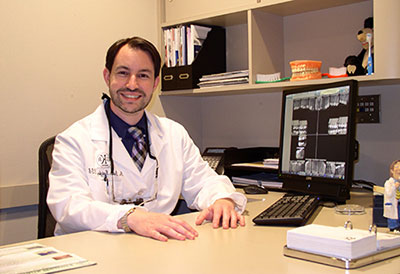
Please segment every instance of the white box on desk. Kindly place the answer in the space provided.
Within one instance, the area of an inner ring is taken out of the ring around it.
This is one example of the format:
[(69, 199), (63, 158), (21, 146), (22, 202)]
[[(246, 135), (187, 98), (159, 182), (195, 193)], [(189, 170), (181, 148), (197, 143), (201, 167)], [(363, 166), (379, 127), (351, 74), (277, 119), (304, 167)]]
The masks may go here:
[(287, 247), (292, 249), (319, 254), (327, 256), (331, 256), (340, 258), (353, 259), (365, 256), (372, 253), (376, 252), (377, 248), (377, 243), (376, 234), (370, 232), (366, 230), (352, 229), (347, 229), (343, 227), (333, 227), (314, 224), (304, 226), (287, 231)]

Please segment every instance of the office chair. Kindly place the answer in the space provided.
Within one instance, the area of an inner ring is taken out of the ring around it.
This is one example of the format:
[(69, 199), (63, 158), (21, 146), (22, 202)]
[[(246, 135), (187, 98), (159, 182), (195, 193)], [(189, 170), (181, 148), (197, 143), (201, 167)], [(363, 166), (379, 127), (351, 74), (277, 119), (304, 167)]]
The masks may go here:
[(52, 160), (52, 153), (54, 145), (55, 140), (55, 136), (54, 136), (47, 139), (40, 145), (39, 150), (38, 168), (39, 170), (39, 197), (38, 220), (38, 239), (47, 237), (54, 236), (54, 231), (56, 222), (49, 210), (46, 200), (48, 191), (49, 183), (48, 175), (51, 168)]

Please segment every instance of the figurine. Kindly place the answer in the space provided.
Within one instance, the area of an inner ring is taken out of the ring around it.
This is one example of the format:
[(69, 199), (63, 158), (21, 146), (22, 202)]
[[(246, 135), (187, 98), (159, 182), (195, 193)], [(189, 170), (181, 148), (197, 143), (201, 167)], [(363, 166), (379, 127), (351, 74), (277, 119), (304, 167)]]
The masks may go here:
[(353, 55), (346, 58), (344, 63), (348, 76), (352, 76), (372, 74), (373, 70), (373, 59), (374, 55), (373, 40), (373, 17), (370, 17), (364, 20), (364, 28), (359, 31), (357, 35), (357, 39), (362, 43), (362, 49), (358, 56)]
[(388, 222), (388, 227), (392, 233), (393, 232), (400, 233), (400, 205), (399, 200), (400, 196), (400, 192), (399, 188), (400, 184), (400, 160), (396, 160), (391, 164), (390, 169), (390, 178), (385, 182), (384, 186), (385, 190), (384, 195), (384, 217), (386, 217)]

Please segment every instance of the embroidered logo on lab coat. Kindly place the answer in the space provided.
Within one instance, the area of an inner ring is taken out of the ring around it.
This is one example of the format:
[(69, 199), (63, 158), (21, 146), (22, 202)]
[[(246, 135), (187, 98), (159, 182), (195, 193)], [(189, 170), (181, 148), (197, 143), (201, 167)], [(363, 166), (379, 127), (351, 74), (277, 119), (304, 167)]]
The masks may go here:
[(100, 168), (110, 168), (111, 166), (111, 164), (109, 156), (107, 153), (101, 153), (97, 155), (96, 158), (97, 167)]

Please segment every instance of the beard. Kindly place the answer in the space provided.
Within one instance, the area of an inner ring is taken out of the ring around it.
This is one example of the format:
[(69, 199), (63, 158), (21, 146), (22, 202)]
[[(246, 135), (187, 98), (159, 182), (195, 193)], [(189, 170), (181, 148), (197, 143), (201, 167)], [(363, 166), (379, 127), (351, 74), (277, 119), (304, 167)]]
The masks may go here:
[[(133, 90), (127, 89), (123, 88), (125, 89), (119, 89), (116, 91), (112, 91), (110, 88), (109, 92), (111, 99), (112, 103), (120, 110), (124, 113), (129, 115), (130, 114), (134, 114), (138, 112), (143, 111), (149, 104), (151, 100), (152, 96), (153, 95), (147, 96), (145, 92), (139, 89)], [(135, 92), (140, 94), (140, 99), (134, 102), (126, 102), (122, 99), (123, 95), (122, 96), (121, 92)]]

